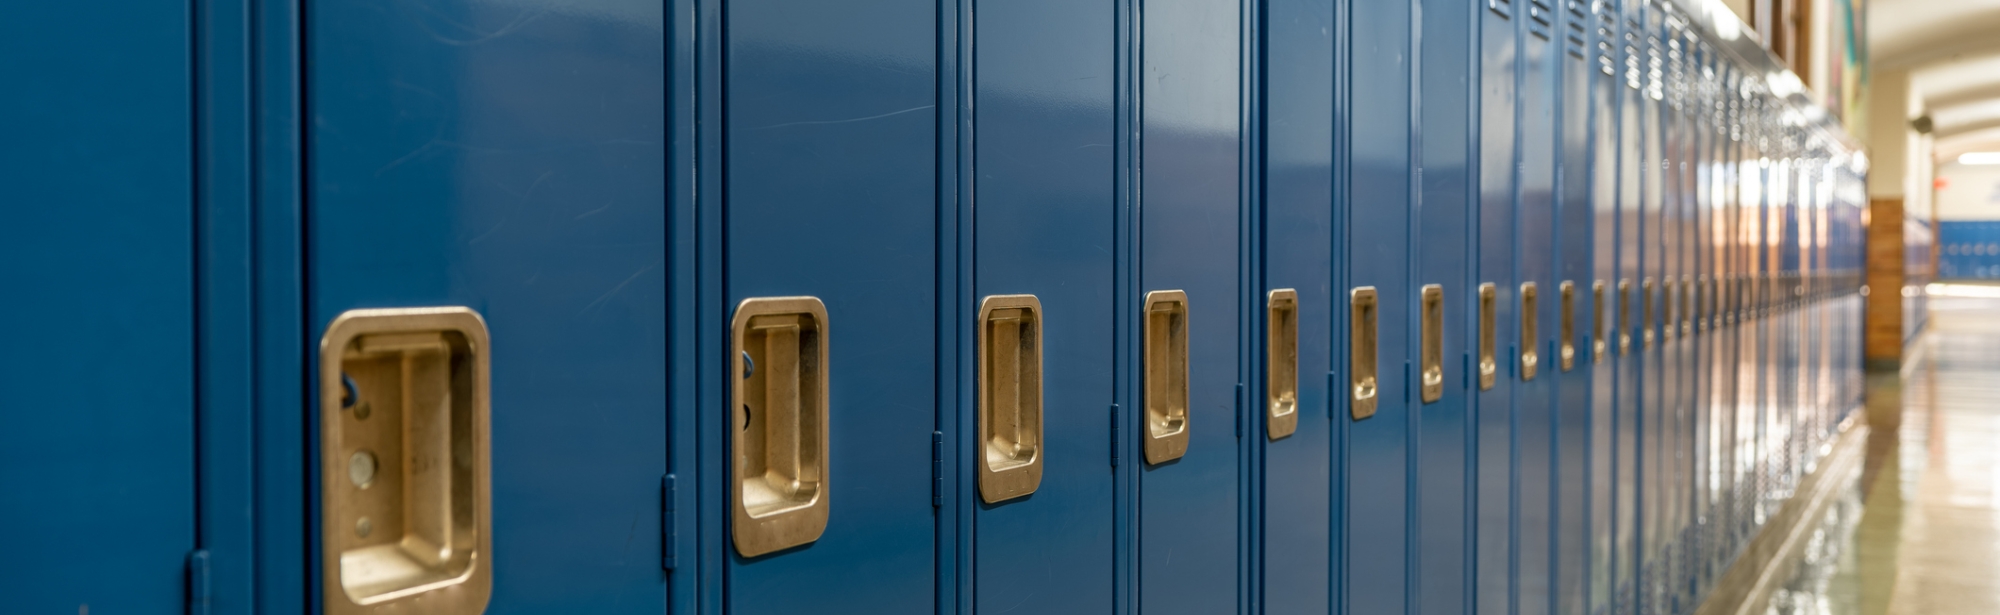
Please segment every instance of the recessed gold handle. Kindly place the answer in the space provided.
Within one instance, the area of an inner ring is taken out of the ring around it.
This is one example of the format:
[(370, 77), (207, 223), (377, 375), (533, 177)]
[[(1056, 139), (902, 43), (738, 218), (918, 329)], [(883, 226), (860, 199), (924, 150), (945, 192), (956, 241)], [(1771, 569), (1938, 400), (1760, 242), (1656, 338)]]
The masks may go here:
[(1350, 383), (1351, 417), (1355, 420), (1367, 419), (1375, 414), (1379, 399), (1377, 361), (1377, 296), (1375, 287), (1359, 287), (1350, 291)]
[(1295, 289), (1278, 289), (1269, 292), (1267, 298), (1267, 438), (1274, 440), (1290, 435), (1296, 431), (1298, 419), (1298, 302)]
[(1576, 351), (1574, 340), (1575, 328), (1574, 324), (1575, 290), (1573, 282), (1566, 280), (1559, 283), (1559, 334), (1558, 347), (1559, 369), (1564, 372), (1571, 371), (1574, 367)]
[(1495, 386), (1497, 373), (1495, 328), (1497, 291), (1493, 283), (1482, 283), (1477, 289), (1479, 333), (1478, 346), (1478, 386), (1480, 390), (1489, 390)]
[(830, 324), (823, 303), (815, 297), (747, 298), (737, 307), (732, 325), (732, 407), (736, 418), (732, 441), (733, 538), (737, 551), (747, 558), (813, 542), (823, 534), (829, 515), (830, 482), (829, 457)]
[(1631, 306), (1633, 299), (1632, 285), (1630, 279), (1620, 279), (1618, 283), (1618, 317), (1617, 322), (1619, 355), (1624, 356), (1630, 352), (1632, 343), (1631, 312)]
[(1708, 274), (1698, 275), (1696, 280), (1697, 297), (1695, 303), (1695, 327), (1697, 332), (1705, 332), (1711, 328), (1711, 321), (1713, 314), (1714, 291), (1711, 278)]
[(984, 298), (978, 317), (978, 416), (982, 455), (978, 479), (982, 498), (989, 504), (1029, 495), (1037, 490), (1043, 471), (1043, 374), (1041, 305), (1035, 295), (997, 295)]
[(1606, 287), (1604, 280), (1595, 280), (1592, 284), (1592, 325), (1593, 329), (1592, 342), (1592, 362), (1595, 363), (1601, 360), (1608, 348), (1608, 343), (1606, 337), (1607, 322), (1605, 308), (1606, 297), (1605, 293)]
[(1443, 392), (1443, 373), (1442, 346), (1444, 311), (1442, 285), (1430, 284), (1422, 287), (1420, 292), (1421, 300), (1421, 399), (1423, 403), (1431, 403), (1440, 400)]
[(1539, 360), (1538, 348), (1539, 344), (1538, 333), (1538, 295), (1536, 282), (1524, 282), (1519, 286), (1520, 316), (1520, 376), (1523, 381), (1531, 381), (1536, 377)]
[(1649, 276), (1642, 280), (1641, 293), (1641, 316), (1640, 325), (1642, 329), (1640, 336), (1642, 348), (1651, 348), (1655, 338), (1656, 312), (1654, 302), (1655, 280)]
[(1683, 275), (1680, 281), (1679, 306), (1678, 312), (1680, 316), (1678, 320), (1680, 330), (1683, 337), (1690, 335), (1693, 330), (1693, 313), (1695, 288), (1691, 276)]
[(1660, 326), (1662, 342), (1670, 342), (1676, 337), (1675, 284), (1673, 279), (1669, 277), (1664, 280), (1661, 288), (1662, 296), (1662, 309)]
[(1148, 463), (1159, 464), (1185, 456), (1189, 441), (1188, 384), (1188, 309), (1186, 293), (1179, 290), (1149, 292), (1145, 299), (1142, 322), (1143, 388), (1146, 426), (1144, 452)]
[(329, 615), (416, 612), (467, 615), (483, 612), (492, 589), (489, 420), (490, 362), (488, 330), (478, 314), (462, 307), (352, 310), (330, 323), (320, 346), (322, 595)]

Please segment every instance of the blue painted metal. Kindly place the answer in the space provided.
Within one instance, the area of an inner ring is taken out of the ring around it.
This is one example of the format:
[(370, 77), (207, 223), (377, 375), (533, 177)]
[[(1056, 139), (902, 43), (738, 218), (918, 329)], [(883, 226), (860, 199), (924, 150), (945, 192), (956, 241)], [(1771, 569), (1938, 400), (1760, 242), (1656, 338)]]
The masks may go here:
[(197, 542), (203, 550), (189, 563), (202, 573), (199, 585), (190, 577), (190, 593), (199, 586), (203, 595), (188, 601), (203, 613), (253, 613), (254, 544), (254, 386), (255, 378), (253, 274), (253, 144), (252, 41), (249, 3), (241, 0), (211, 0), (196, 3), (194, 17), (196, 166), (195, 172), (198, 336), (196, 343), (199, 497)]
[(10, 426), (0, 438), (0, 485), (6, 485), (0, 521), (12, 529), (0, 575), (6, 579), (8, 609), (30, 612), (182, 613), (186, 562), (199, 537), (197, 524), (196, 259), (191, 6), (184, 2), (159, 2), (107, 11), (80, 4), (12, 5), (0, 27), (0, 53), (13, 60), (0, 67), (10, 93), (0, 108), (0, 131), (8, 136), (0, 156), (9, 188), (0, 229), (0, 279), (16, 297), (4, 314), (16, 323), (3, 364)]
[[(1144, 4), (1140, 12), (1139, 120), (1143, 136), (1139, 146), (1138, 239), (1138, 296), (1153, 290), (1183, 290), (1188, 296), (1189, 442), (1185, 457), (1161, 464), (1138, 464), (1138, 610), (1147, 613), (1213, 613), (1238, 611), (1242, 591), (1240, 543), (1242, 467), (1239, 407), (1243, 362), (1240, 332), (1242, 232), (1241, 171), (1241, 3), (1214, 0), (1179, 0)], [(1136, 434), (1144, 433), (1136, 410), (1127, 422)]]
[(1640, 0), (1615, 4), (1609, 11), (1619, 23), (1617, 31), (1624, 86), (1617, 94), (1619, 128), (1615, 138), (1618, 145), (1618, 278), (1616, 282), (1618, 338), (1613, 345), (1617, 354), (1614, 429), (1616, 438), (1613, 483), (1617, 489), (1614, 502), (1615, 560), (1613, 612), (1622, 615), (1637, 613), (1643, 543), (1640, 508), (1642, 504), (1641, 441), (1642, 398), (1641, 363), (1645, 311), (1641, 265), (1642, 237), (1642, 153), (1644, 119), (1640, 113), (1645, 62), (1644, 45), (1645, 32), (1640, 23)]
[[(1333, 4), (1330, 0), (1278, 0), (1264, 5), (1262, 162), (1259, 181), (1262, 185), (1260, 280), (1262, 290), (1294, 288), (1298, 295), (1298, 395), (1296, 432), (1280, 440), (1269, 440), (1263, 419), (1246, 431), (1261, 453), (1261, 514), (1254, 525), (1262, 527), (1259, 595), (1263, 613), (1327, 613), (1331, 607), (1330, 566), (1332, 560), (1330, 458), (1335, 422), (1330, 420), (1331, 394), (1325, 375), (1345, 356), (1333, 351), (1335, 307), (1345, 296), (1334, 289), (1334, 82), (1336, 67)], [(1251, 381), (1252, 400), (1265, 400), (1266, 362), (1262, 336), (1254, 333), (1247, 339), (1259, 348), (1251, 354), (1261, 367)], [(1253, 293), (1250, 314), (1261, 315), (1262, 293)], [(1261, 332), (1264, 322), (1253, 316), (1253, 331)], [(1261, 402), (1246, 406), (1262, 410)]]
[(935, 515), (930, 505), (930, 435), (936, 428), (936, 331), (928, 326), (936, 309), (936, 16), (933, 4), (904, 0), (887, 0), (860, 5), (828, 6), (746, 1), (728, 4), (721, 62), (724, 112), (720, 174), (723, 255), (722, 312), (747, 297), (811, 295), (827, 303), (831, 328), (831, 519), (825, 534), (810, 545), (748, 560), (723, 544), (723, 603), (703, 606), (736, 613), (837, 612), (913, 613), (935, 610)]
[(658, 11), (573, 11), (467, 3), (414, 8), (387, 1), (313, 5), (307, 8), (305, 103), (315, 121), (307, 135), (307, 262), (309, 339), (341, 311), (360, 307), (466, 305), (482, 313), (492, 334), (494, 587), (489, 613), (575, 611), (657, 613), (666, 609), (658, 484), (666, 470), (666, 244), (661, 240), (666, 194), (664, 107), (664, 24)]
[[(1805, 471), (1839, 419), (1858, 403), (1862, 180), (1835, 136), (1781, 122), (1796, 100), (1771, 95), (1754, 51), (1677, 21), (1680, 3), (1235, 1), (988, 4), (883, 0), (833, 10), (759, 0), (549, 11), (454, 1), (419, 10), (379, 0), (327, 6), (205, 0), (110, 21), (125, 47), (116, 66), (86, 54), (6, 71), (35, 92), (8, 107), (25, 125), (24, 197), (71, 206), (16, 214), (16, 263), (59, 248), (84, 255), (9, 278), (30, 292), (82, 297), (85, 308), (23, 314), (49, 322), (127, 323), (108, 340), (126, 360), (165, 364), (85, 408), (148, 407), (147, 421), (51, 422), (15, 448), (59, 457), (85, 436), (150, 458), (143, 468), (116, 457), (80, 460), (96, 482), (15, 472), (4, 483), (84, 508), (14, 512), (16, 524), (113, 524), (132, 552), (88, 571), (119, 586), (31, 569), (28, 606), (289, 613), (317, 608), (311, 433), (302, 413), (251, 409), (309, 407), (308, 358), (320, 325), (347, 307), (459, 303), (486, 312), (496, 338), (496, 613), (565, 610), (699, 613), (976, 611), (1661, 613), (1689, 611)], [(835, 405), (837, 513), (826, 537), (813, 545), (746, 561), (727, 540), (722, 404), (725, 321), (741, 297), (819, 294), (838, 322)], [(992, 507), (977, 502), (970, 316), (984, 294), (1037, 293), (1048, 312), (1049, 469), (1036, 496)], [(1196, 443), (1187, 459), (1158, 467), (1139, 464), (1135, 321), (1138, 296), (1171, 287), (1193, 297)], [(1277, 287), (1301, 292), (1303, 419), (1297, 434), (1271, 442), (1261, 428), (1263, 294)], [(1382, 407), (1358, 423), (1336, 399), (1345, 367), (1347, 289), (1379, 289)], [(1414, 399), (1420, 284), (1446, 288), (1446, 396), (1432, 405)], [(1472, 353), (1479, 282), (1496, 284), (1498, 388), (1477, 392)], [(1540, 375), (1521, 381), (1517, 287), (1537, 283)], [(1946, 274), (1983, 275), (2000, 252), (1945, 226)], [(1577, 283), (1579, 369), (1559, 371), (1560, 282)], [(1596, 360), (1592, 283), (1605, 282), (1606, 353)], [(143, 500), (78, 488), (137, 480)], [(130, 70), (116, 88), (68, 76)], [(97, 306), (107, 286), (145, 309)], [(48, 380), (46, 354), (13, 372)], [(34, 23), (80, 24), (61, 10)], [(118, 99), (155, 101), (132, 113)]]
[[(1475, 612), (1481, 615), (1512, 614), (1516, 600), (1514, 515), (1515, 413), (1513, 402), (1517, 363), (1518, 314), (1515, 209), (1518, 196), (1516, 98), (1519, 45), (1515, 21), (1523, 9), (1513, 1), (1488, 1), (1488, 9), (1480, 12), (1480, 93), (1478, 97), (1479, 178), (1477, 259), (1466, 301), (1467, 329), (1476, 335), (1480, 328), (1477, 286), (1491, 283), (1494, 287), (1494, 386), (1480, 391), (1478, 373), (1469, 374), (1475, 407), (1474, 586)], [(1470, 363), (1476, 367), (1481, 359), (1475, 355)]]
[[(1585, 615), (1592, 558), (1591, 490), (1593, 429), (1590, 290), (1594, 272), (1596, 214), (1592, 200), (1595, 163), (1592, 153), (1592, 84), (1599, 81), (1591, 31), (1595, 26), (1585, 4), (1578, 2), (1559, 6), (1560, 82), (1557, 179), (1558, 193), (1557, 235), (1560, 252), (1556, 273), (1559, 280), (1572, 285), (1571, 337), (1563, 340), (1560, 327), (1549, 330), (1558, 350), (1549, 354), (1550, 375), (1556, 380), (1556, 452), (1553, 458), (1554, 501), (1553, 611), (1560, 615)], [(1544, 298), (1557, 313), (1558, 324), (1563, 317), (1559, 286)], [(1567, 340), (1573, 350), (1571, 368), (1562, 368), (1561, 344)]]
[(1940, 264), (1939, 275), (1940, 279), (2000, 279), (2000, 221), (1968, 220), (1947, 220), (1939, 223)]
[[(1554, 37), (1556, 10), (1543, 0), (1526, 0), (1516, 20), (1518, 46), (1516, 127), (1518, 181), (1514, 225), (1516, 288), (1534, 283), (1537, 297), (1534, 313), (1516, 316), (1536, 323), (1534, 340), (1517, 337), (1517, 347), (1505, 360), (1514, 363), (1515, 467), (1516, 607), (1518, 613), (1549, 613), (1552, 607), (1554, 537), (1553, 489), (1558, 367), (1553, 344), (1559, 331), (1558, 261), (1562, 258), (1562, 238), (1556, 231), (1556, 171), (1558, 80), (1562, 49)], [(1528, 372), (1528, 352), (1534, 352), (1534, 371)]]
[(1587, 612), (1593, 615), (1609, 613), (1617, 600), (1614, 573), (1619, 569), (1616, 536), (1623, 518), (1616, 499), (1621, 445), (1616, 399), (1621, 354), (1617, 343), (1622, 333), (1618, 315), (1625, 299), (1620, 295), (1620, 178), (1620, 96), (1625, 89), (1620, 74), (1619, 20), (1615, 11), (1601, 2), (1592, 2), (1587, 19), (1589, 40), (1596, 41), (1595, 52), (1588, 55), (1589, 165), (1592, 227), (1592, 275), (1589, 286), (1591, 315), (1588, 321), (1589, 344), (1585, 346), (1590, 376), (1590, 549)]
[[(255, 405), (259, 408), (303, 408), (307, 402), (305, 387), (306, 320), (304, 315), (303, 240), (303, 135), (300, 7), (295, 3), (266, 3), (253, 10), (253, 86), (254, 202), (252, 211), (251, 242), (255, 313), (246, 324), (254, 329)], [(308, 538), (307, 507), (305, 412), (265, 411), (254, 416), (254, 522), (256, 543), (249, 559), (256, 563), (251, 611), (260, 613), (311, 612), (307, 587)]]
[(1410, 1), (1353, 2), (1346, 59), (1357, 96), (1350, 101), (1346, 147), (1350, 167), (1346, 196), (1345, 289), (1375, 287), (1378, 299), (1377, 348), (1377, 410), (1372, 417), (1356, 421), (1351, 416), (1344, 444), (1347, 498), (1344, 533), (1346, 590), (1341, 613), (1406, 613), (1410, 591), (1413, 502), (1412, 431), (1418, 420), (1413, 372), (1416, 289), (1411, 286), (1413, 262), (1417, 249), (1412, 222), (1418, 177), (1413, 166), (1413, 127), (1420, 118), (1412, 111), (1417, 84), (1412, 81), (1411, 59), (1419, 48), (1413, 36), (1415, 5)]
[(1462, 615), (1472, 609), (1472, 500), (1474, 484), (1470, 479), (1473, 445), (1470, 414), (1473, 329), (1464, 326), (1466, 319), (1448, 316), (1470, 314), (1476, 306), (1473, 272), (1476, 194), (1471, 162), (1479, 150), (1473, 131), (1476, 109), (1471, 103), (1476, 89), (1461, 76), (1476, 69), (1477, 37), (1485, 10), (1475, 2), (1422, 2), (1417, 59), (1418, 160), (1422, 179), (1416, 199), (1414, 279), (1409, 308), (1416, 343), (1422, 344), (1419, 294), (1423, 285), (1436, 284), (1443, 288), (1446, 319), (1441, 348), (1444, 387), (1438, 401), (1411, 406), (1419, 421), (1413, 436), (1416, 462), (1411, 469), (1416, 486), (1414, 575), (1410, 582), (1413, 603), (1408, 611), (1430, 615)]
[[(973, 608), (979, 612), (1110, 612), (1113, 605), (1113, 475), (1108, 469), (1111, 424), (1104, 413), (1113, 403), (1112, 361), (1114, 213), (1114, 16), (1111, 5), (1040, 0), (983, 4), (973, 16), (973, 187), (973, 300), (994, 294), (1036, 294), (1044, 312), (1043, 386), (1045, 459), (1040, 489), (1028, 497), (990, 505), (979, 499), (975, 481), (962, 482), (961, 504), (974, 510), (969, 577)], [(959, 418), (960, 464), (978, 464), (981, 449), (974, 431), (976, 402), (965, 404)], [(975, 350), (968, 344), (958, 360), (976, 366)], [(971, 320), (978, 304), (972, 302), (958, 319)]]

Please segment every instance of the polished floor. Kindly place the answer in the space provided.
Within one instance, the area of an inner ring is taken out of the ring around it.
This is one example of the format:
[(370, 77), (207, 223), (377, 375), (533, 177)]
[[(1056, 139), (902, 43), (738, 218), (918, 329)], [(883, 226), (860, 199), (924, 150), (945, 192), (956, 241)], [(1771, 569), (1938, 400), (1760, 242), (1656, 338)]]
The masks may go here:
[(1772, 615), (2000, 615), (2000, 296), (1986, 298), (1933, 296), (1931, 330), (1914, 342), (1903, 373), (1870, 376), (1868, 418), (1871, 429), (1864, 468), (1856, 483), (1827, 513), (1791, 580), (1772, 598)]

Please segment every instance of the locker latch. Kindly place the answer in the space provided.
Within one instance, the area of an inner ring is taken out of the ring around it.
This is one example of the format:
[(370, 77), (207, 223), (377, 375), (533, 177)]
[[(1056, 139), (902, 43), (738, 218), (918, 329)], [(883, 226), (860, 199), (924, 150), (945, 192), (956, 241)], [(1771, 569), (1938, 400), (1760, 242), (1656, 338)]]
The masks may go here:
[(829, 322), (824, 304), (815, 297), (748, 298), (738, 305), (732, 323), (732, 438), (730, 489), (733, 502), (733, 540), (739, 554), (751, 557), (813, 542), (823, 533), (828, 520), (830, 491), (828, 414), (830, 366)]
[(1186, 453), (1189, 441), (1188, 381), (1188, 306), (1185, 292), (1178, 290), (1148, 292), (1145, 299), (1141, 324), (1142, 334), (1144, 417), (1146, 426), (1144, 452), (1148, 463), (1157, 464), (1180, 458)]
[(1269, 291), (1267, 298), (1267, 389), (1266, 410), (1267, 438), (1274, 440), (1290, 435), (1296, 431), (1298, 415), (1298, 301), (1295, 289), (1278, 289)]
[(480, 316), (465, 307), (353, 310), (331, 322), (322, 340), (320, 362), (322, 595), (326, 614), (401, 613), (477, 614), (484, 610), (492, 587), (489, 426), (489, 349), (487, 328)]
[(981, 452), (979, 485), (984, 502), (993, 503), (1029, 495), (1037, 489), (1043, 472), (1043, 374), (1041, 306), (1035, 295), (997, 295), (984, 298), (978, 317), (978, 416)]

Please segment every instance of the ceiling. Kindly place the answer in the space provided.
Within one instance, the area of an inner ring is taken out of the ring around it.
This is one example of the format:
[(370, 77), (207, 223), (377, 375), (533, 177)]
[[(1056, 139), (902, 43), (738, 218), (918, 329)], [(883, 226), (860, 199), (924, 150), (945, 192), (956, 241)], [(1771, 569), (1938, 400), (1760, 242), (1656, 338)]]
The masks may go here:
[(1920, 109), (1931, 116), (1936, 156), (1946, 160), (1968, 151), (2000, 150), (2000, 0), (1870, 0), (1868, 4), (1869, 51), (1873, 71), (1911, 71), (1911, 93), (1921, 101)]

